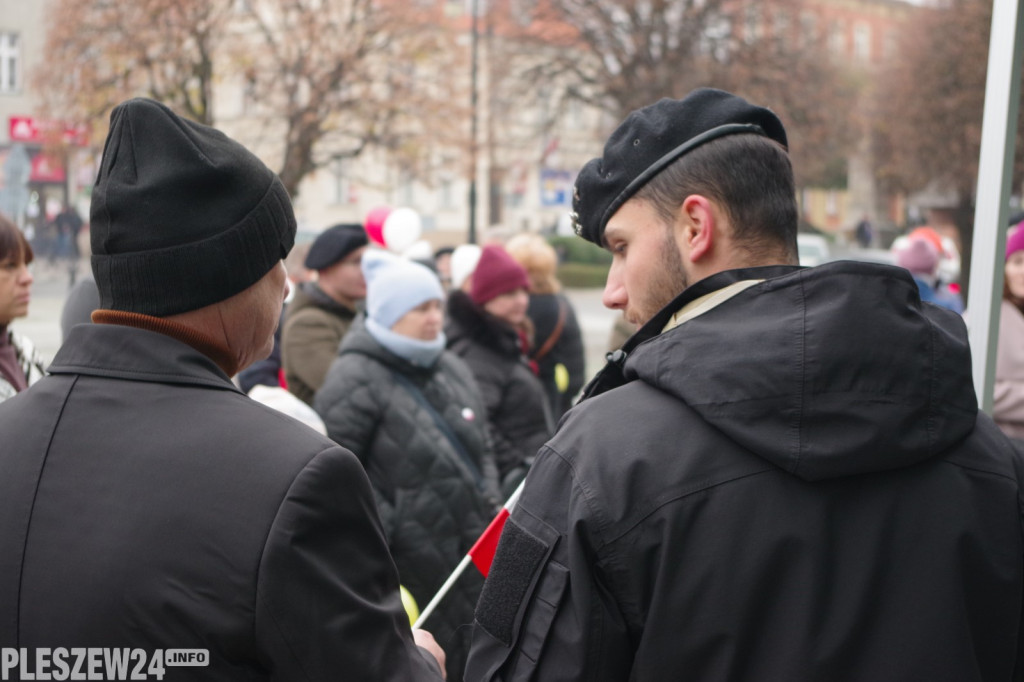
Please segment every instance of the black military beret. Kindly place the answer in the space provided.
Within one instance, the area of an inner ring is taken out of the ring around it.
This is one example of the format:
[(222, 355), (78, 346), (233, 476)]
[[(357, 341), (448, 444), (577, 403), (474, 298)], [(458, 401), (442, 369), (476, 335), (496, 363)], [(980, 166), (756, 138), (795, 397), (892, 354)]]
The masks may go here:
[(345, 223), (332, 226), (324, 231), (315, 239), (310, 248), (304, 263), (306, 269), (319, 270), (329, 267), (357, 249), (368, 244), (368, 237), (362, 225)]
[(622, 205), (650, 180), (675, 160), (708, 141), (731, 134), (750, 133), (763, 135), (787, 147), (786, 133), (779, 119), (768, 109), (756, 106), (737, 96), (720, 90), (706, 88), (695, 90), (679, 101), (665, 98), (654, 104), (635, 111), (619, 126), (606, 143), (602, 157), (590, 160), (577, 175), (573, 195), (573, 225), (577, 234), (600, 246), (608, 221)]

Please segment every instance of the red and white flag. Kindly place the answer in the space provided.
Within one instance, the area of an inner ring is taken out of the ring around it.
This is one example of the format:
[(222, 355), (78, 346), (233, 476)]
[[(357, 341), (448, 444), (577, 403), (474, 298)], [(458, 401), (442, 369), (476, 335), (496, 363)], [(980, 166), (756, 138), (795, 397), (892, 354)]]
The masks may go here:
[(424, 609), (412, 627), (419, 628), (467, 567), (471, 561), (483, 576), (487, 576), (494, 558), (503, 528), (518, 500), (524, 485), (525, 479), (511, 495), (501, 509), (456, 568)]

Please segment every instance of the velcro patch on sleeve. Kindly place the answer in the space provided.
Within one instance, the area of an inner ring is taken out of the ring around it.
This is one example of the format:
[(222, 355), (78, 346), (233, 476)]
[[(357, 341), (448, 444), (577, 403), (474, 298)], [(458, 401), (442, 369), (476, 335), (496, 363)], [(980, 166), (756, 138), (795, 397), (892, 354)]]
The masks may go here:
[(550, 549), (546, 544), (509, 519), (503, 530), (493, 564), (480, 596), (475, 616), (481, 627), (493, 637), (506, 646), (511, 646), (516, 615)]

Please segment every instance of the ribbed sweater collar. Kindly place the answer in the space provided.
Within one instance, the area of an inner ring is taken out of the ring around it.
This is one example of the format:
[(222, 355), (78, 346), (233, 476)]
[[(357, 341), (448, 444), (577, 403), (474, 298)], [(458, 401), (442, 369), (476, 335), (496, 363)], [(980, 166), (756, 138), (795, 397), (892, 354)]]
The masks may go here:
[(91, 318), (95, 324), (109, 324), (133, 327), (163, 334), (182, 342), (213, 360), (229, 377), (235, 375), (238, 370), (237, 360), (229, 349), (206, 335), (190, 327), (162, 318), (137, 313), (99, 309), (92, 312)]

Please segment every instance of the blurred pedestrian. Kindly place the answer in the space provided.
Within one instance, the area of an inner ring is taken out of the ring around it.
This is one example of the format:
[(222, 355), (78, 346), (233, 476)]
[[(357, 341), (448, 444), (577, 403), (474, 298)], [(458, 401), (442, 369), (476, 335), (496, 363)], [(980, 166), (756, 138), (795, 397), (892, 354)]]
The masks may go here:
[(67, 295), (62, 306), (60, 323), (61, 327), (61, 336), (62, 342), (66, 341), (71, 330), (75, 325), (91, 323), (92, 312), (100, 307), (100, 295), (94, 279), (90, 275), (80, 279), (72, 286)]
[(27, 316), (31, 298), (32, 274), (28, 268), (35, 256), (27, 239), (16, 225), (0, 213), (0, 403), (36, 382), (44, 376), (44, 362), (29, 339), (18, 334), (9, 328), (14, 319)]
[[(368, 250), (361, 264), (367, 284), (367, 316), (356, 319), (313, 402), (334, 441), (356, 453), (369, 475), (400, 580), (420, 605), (427, 604), (475, 541), (500, 506), (494, 457), (488, 437), (484, 404), (469, 368), (446, 348), (442, 329), (444, 292), (437, 277), (425, 267), (379, 250)], [(469, 625), (483, 580), (472, 571), (464, 575), (427, 622), (447, 652), (449, 680), (460, 680), (468, 647)]]
[(584, 384), (585, 376), (585, 353), (581, 331), (571, 302), (561, 291), (562, 287), (556, 275), (558, 257), (553, 247), (540, 235), (533, 233), (522, 233), (509, 240), (505, 245), (506, 250), (527, 272), (530, 283), (527, 315), (533, 326), (533, 342), (528, 358), (537, 364), (539, 377), (544, 386), (553, 419), (556, 423), (572, 405), (572, 401)]
[(470, 279), (470, 292), (452, 291), (448, 299), (447, 345), (468, 364), (483, 394), (504, 494), (510, 493), (524, 476), (537, 450), (553, 432), (553, 423), (544, 388), (528, 358), (530, 345), (527, 318), (529, 279), (524, 269), (500, 245), (488, 245), (482, 249), (479, 261)]
[(963, 313), (963, 304), (959, 295), (949, 290), (947, 286), (938, 280), (937, 274), (940, 258), (940, 253), (931, 241), (923, 238), (915, 237), (906, 240), (893, 248), (896, 258), (896, 263), (909, 271), (918, 287), (919, 293), (922, 301), (936, 304), (951, 310), (959, 314)]
[(873, 238), (873, 227), (867, 215), (864, 215), (857, 224), (855, 230), (855, 237), (858, 244), (863, 250), (871, 246)]
[(281, 359), (288, 390), (311, 406), (315, 392), (319, 389), (344, 337), (357, 313), (366, 293), (366, 286), (360, 266), (361, 259), (368, 243), (366, 232), (360, 224), (339, 224), (329, 228), (319, 235), (313, 243), (305, 260), (305, 267), (318, 273), (315, 282), (300, 284), (292, 300), (285, 309), (281, 333)]
[(475, 681), (512, 679), (658, 682), (683, 679), (744, 681), (1007, 680), (1020, 678), (1023, 563), (1021, 498), (1024, 457), (976, 405), (966, 330), (960, 315), (922, 302), (907, 270), (887, 265), (838, 260), (807, 269), (798, 266), (796, 191), (784, 127), (774, 113), (721, 90), (699, 89), (680, 100), (666, 98), (630, 114), (607, 141), (602, 155), (581, 168), (574, 190), (575, 223), (581, 235), (614, 255), (602, 300), (641, 326), (590, 385), (537, 457), (504, 529), (480, 599), (467, 679)]
[(250, 152), (218, 131), (181, 118), (154, 100), (134, 99), (115, 107), (91, 200), (93, 271), (101, 302), (91, 324), (74, 326), (46, 377), (0, 408), (0, 648), (18, 647), (32, 662), (54, 647), (104, 647), (140, 653), (142, 670), (166, 647), (207, 651), (209, 665), (189, 669), (189, 680), (437, 680), (443, 655), (428, 635), (411, 633), (368, 481), (356, 457), (327, 438), (240, 393), (229, 376), (269, 352), (285, 292), (284, 257), (293, 244), (296, 224), (289, 196), (277, 176)]
[(436, 250), (433, 254), (434, 269), (435, 268), (442, 286), (446, 292), (452, 288), (451, 266), (451, 262), (455, 247), (451, 246), (445, 246)]

